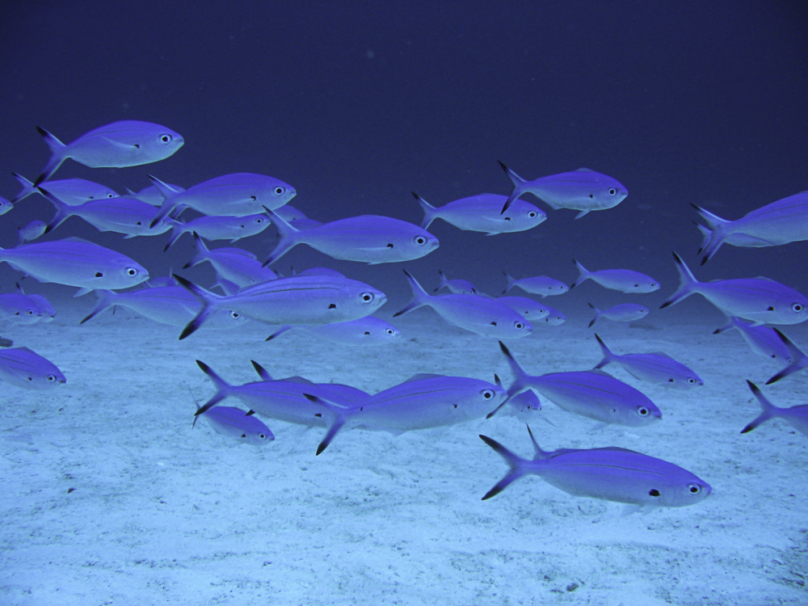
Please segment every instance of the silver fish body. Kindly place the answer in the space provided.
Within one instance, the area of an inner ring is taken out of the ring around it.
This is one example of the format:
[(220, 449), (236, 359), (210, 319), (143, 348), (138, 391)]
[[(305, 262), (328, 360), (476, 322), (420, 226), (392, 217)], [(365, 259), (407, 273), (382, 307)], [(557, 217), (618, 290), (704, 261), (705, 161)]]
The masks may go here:
[(50, 389), (66, 382), (65, 375), (51, 362), (28, 348), (22, 347), (0, 349), (0, 380), (22, 388), (39, 390)]
[(481, 232), (491, 235), (529, 230), (546, 220), (546, 214), (536, 206), (523, 200), (516, 200), (504, 214), (502, 208), (507, 198), (506, 196), (485, 193), (456, 200), (441, 207), (435, 207), (413, 192), (424, 212), (424, 218), (420, 227), (427, 229), (435, 219), (441, 219), (462, 230)]
[(440, 278), (440, 282), (437, 288), (435, 288), (433, 292), (439, 292), (441, 289), (446, 288), (453, 294), (479, 294), (473, 284), (466, 280), (460, 279), (455, 279), (449, 280), (440, 269), (438, 271)]
[(42, 319), (42, 310), (39, 304), (29, 296), (19, 293), (8, 293), (4, 294), (0, 294), (0, 320), (20, 325), (34, 324)]
[[(354, 346), (375, 346), (391, 344), (400, 338), (401, 334), (397, 328), (388, 322), (372, 316), (368, 316), (345, 322), (334, 323), (317, 326), (301, 326), (297, 327), (313, 336), (338, 344)], [(268, 337), (267, 341), (272, 340), (284, 333), (296, 327), (286, 325)]]
[(206, 216), (198, 217), (184, 223), (168, 219), (167, 220), (171, 227), (172, 234), (163, 251), (167, 251), (184, 233), (195, 233), (200, 237), (206, 240), (228, 240), (233, 243), (243, 238), (256, 235), (264, 231), (270, 224), (270, 220), (264, 213), (240, 217), (224, 216)]
[(587, 280), (592, 280), (605, 288), (627, 293), (648, 293), (656, 291), (660, 288), (659, 282), (653, 278), (637, 271), (622, 269), (617, 269), (593, 271), (588, 271), (578, 260), (573, 260), (580, 273), (579, 277), (569, 288), (573, 288)]
[(18, 229), (18, 245), (35, 240), (44, 234), (47, 230), (48, 226), (45, 222), (38, 220), (33, 220), (24, 226)]
[(559, 295), (568, 292), (569, 288), (566, 284), (556, 279), (546, 276), (542, 276), (530, 277), (517, 280), (510, 276), (507, 272), (503, 272), (507, 281), (507, 287), (501, 292), (504, 294), (517, 287), (529, 293), (538, 295), (542, 297), (548, 296)]
[(542, 303), (526, 297), (516, 296), (500, 296), (495, 299), (507, 305), (516, 311), (527, 320), (532, 322), (537, 321), (542, 321), (550, 315), (550, 308)]
[(589, 324), (590, 329), (600, 318), (605, 318), (612, 321), (621, 322), (630, 322), (638, 320), (646, 316), (649, 312), (648, 308), (638, 304), (630, 303), (619, 304), (602, 311), (590, 303), (588, 305), (594, 310), (595, 316)]
[[(256, 446), (264, 445), (276, 438), (266, 425), (252, 414), (237, 408), (231, 407), (218, 406), (208, 410), (200, 416), (205, 419), (216, 432)], [(198, 417), (194, 417), (195, 424)]]
[[(52, 194), (68, 205), (80, 205), (92, 200), (97, 200), (117, 197), (118, 193), (107, 186), (83, 179), (77, 178), (48, 181), (46, 187)], [(13, 200), (14, 204), (35, 193), (40, 193), (35, 184), (16, 172), (11, 174), (21, 183), (22, 189)]]
[(278, 274), (273, 270), (267, 267), (263, 267), (254, 254), (242, 249), (231, 247), (209, 249), (198, 235), (194, 234), (197, 251), (193, 259), (184, 265), (183, 269), (195, 266), (204, 262), (209, 262), (219, 277), (243, 288), (279, 278)]
[(128, 196), (136, 198), (153, 206), (161, 206), (166, 198), (161, 191), (167, 194), (181, 193), (186, 189), (178, 185), (161, 182), (161, 189), (154, 185), (150, 185), (142, 189), (137, 192), (127, 189)]
[(808, 404), (800, 405), (788, 408), (783, 408), (773, 405), (761, 392), (757, 386), (749, 381), (747, 383), (763, 409), (763, 412), (743, 429), (740, 433), (747, 433), (753, 430), (763, 423), (773, 418), (780, 418), (802, 433), (808, 436)]
[(611, 363), (619, 365), (637, 379), (650, 383), (685, 389), (703, 385), (702, 379), (692, 370), (664, 353), (647, 353), (616, 355), (605, 344), (599, 336), (594, 334), (600, 346), (604, 357), (595, 367), (595, 371)]
[(746, 322), (732, 315), (725, 325), (715, 330), (712, 334), (718, 334), (734, 328), (739, 332), (752, 351), (766, 358), (787, 362), (791, 361), (791, 354), (773, 327)]

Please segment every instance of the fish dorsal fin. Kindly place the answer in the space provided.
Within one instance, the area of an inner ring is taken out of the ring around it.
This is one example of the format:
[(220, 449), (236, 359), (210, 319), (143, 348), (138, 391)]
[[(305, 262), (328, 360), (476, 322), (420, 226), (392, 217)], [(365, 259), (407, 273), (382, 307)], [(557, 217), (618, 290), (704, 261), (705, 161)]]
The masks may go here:
[(86, 239), (75, 236), (69, 236), (71, 237), (63, 238), (62, 241), (67, 241), (88, 244), (95, 244)]
[[(610, 378), (614, 378), (610, 374), (600, 369), (591, 369), (593, 370), (584, 371), (591, 374), (595, 374), (603, 376), (606, 376)], [(619, 359), (620, 358), (624, 356), (615, 355), (614, 357)]]
[(758, 280), (764, 280), (764, 281), (776, 283), (776, 281), (772, 279), (765, 276), (756, 276), (755, 279)]
[(444, 375), (438, 375), (440, 374), (431, 373), (418, 373), (403, 382), (406, 383), (423, 380), (427, 379), (438, 378)]
[(303, 377), (299, 376), (294, 376), (283, 379), (282, 380), (286, 382), (296, 383), (306, 385), (315, 386), (316, 384), (309, 380)]
[(574, 172), (591, 172), (589, 173), (597, 172), (593, 170), (585, 167), (581, 167), (575, 170), (577, 171)]
[(618, 452), (634, 454), (642, 454), (635, 451), (629, 449), (618, 447), (599, 447), (601, 448), (588, 449), (586, 450), (595, 451)]
[(658, 352), (660, 351), (656, 352), (649, 352), (649, 355), (653, 355), (663, 357), (669, 360), (673, 360), (673, 358), (669, 355), (664, 352)]

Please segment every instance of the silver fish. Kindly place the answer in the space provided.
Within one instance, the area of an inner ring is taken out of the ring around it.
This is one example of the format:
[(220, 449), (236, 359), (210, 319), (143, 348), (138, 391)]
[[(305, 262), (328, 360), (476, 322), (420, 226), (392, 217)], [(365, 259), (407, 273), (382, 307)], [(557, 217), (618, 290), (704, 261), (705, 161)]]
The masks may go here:
[(229, 240), (232, 244), (240, 239), (262, 233), (270, 224), (270, 219), (263, 213), (240, 217), (224, 216), (204, 216), (195, 218), (185, 223), (168, 218), (165, 219), (171, 226), (172, 235), (164, 248), (165, 253), (184, 233), (195, 233), (200, 237), (207, 240)]
[(580, 273), (579, 277), (569, 288), (574, 288), (589, 278), (605, 288), (627, 293), (648, 293), (656, 291), (660, 288), (659, 282), (651, 277), (636, 271), (623, 269), (617, 269), (593, 271), (587, 270), (580, 262), (573, 260)]
[(627, 189), (617, 180), (606, 175), (584, 168), (569, 172), (542, 177), (529, 181), (522, 178), (500, 161), (501, 166), (513, 183), (513, 190), (503, 205), (502, 212), (506, 212), (513, 202), (525, 193), (531, 193), (554, 209), (565, 208), (580, 211), (575, 218), (579, 219), (591, 211), (608, 209), (617, 206), (628, 194)]
[[(201, 415), (217, 433), (233, 437), (254, 445), (264, 445), (276, 438), (267, 426), (253, 415), (253, 410), (246, 412), (237, 408), (220, 406), (210, 409)], [(194, 427), (199, 416), (194, 416)]]
[(13, 203), (0, 195), (0, 215), (4, 215), (13, 209)]
[(773, 328), (763, 325), (757, 325), (745, 322), (733, 316), (728, 319), (728, 323), (714, 331), (713, 334), (718, 334), (730, 329), (735, 328), (753, 351), (758, 354), (767, 358), (788, 362), (792, 359), (789, 351)]
[(439, 244), (437, 238), (416, 225), (390, 217), (366, 215), (337, 220), (303, 231), (298, 230), (267, 208), (267, 213), (279, 232), (280, 240), (263, 264), (268, 265), (277, 260), (297, 244), (305, 244), (335, 259), (365, 262), (372, 264), (407, 261), (423, 257), (436, 249)]
[(747, 383), (763, 409), (762, 413), (745, 427), (741, 431), (741, 433), (746, 433), (753, 430), (766, 421), (773, 418), (780, 418), (786, 421), (793, 427), (802, 433), (808, 435), (808, 404), (799, 405), (788, 408), (777, 407), (767, 400), (755, 384), (747, 380)]
[(566, 316), (562, 312), (547, 305), (543, 303), (543, 307), (548, 310), (548, 314), (544, 317), (539, 319), (537, 325), (541, 325), (542, 323), (547, 325), (556, 326), (563, 324), (566, 320)]
[(235, 294), (222, 296), (206, 290), (179, 276), (175, 276), (181, 285), (193, 292), (203, 304), (202, 311), (185, 327), (180, 336), (181, 340), (193, 334), (212, 314), (221, 309), (227, 309), (261, 321), (278, 324), (295, 324), (315, 325), (349, 321), (370, 315), (386, 302), (386, 295), (366, 283), (341, 277), (319, 276), (296, 276), (281, 278), (247, 287)]
[(501, 292), (504, 294), (516, 287), (520, 288), (526, 292), (538, 295), (542, 297), (556, 295), (560, 295), (568, 292), (569, 288), (565, 283), (550, 277), (544, 276), (530, 277), (517, 280), (510, 276), (507, 272), (503, 272), (507, 281), (507, 287)]
[[(127, 188), (127, 192), (130, 197), (136, 198), (153, 206), (160, 206), (164, 203), (165, 198), (161, 190), (171, 194), (172, 195), (176, 193), (184, 192), (186, 189), (178, 185), (161, 182), (161, 189), (154, 185), (150, 185), (137, 192), (135, 192)], [(178, 207), (178, 212), (185, 207)]]
[(774, 327), (775, 333), (787, 350), (790, 358), (786, 367), (766, 381), (766, 385), (774, 383), (796, 372), (808, 367), (808, 356), (794, 343), (784, 334)]
[[(80, 205), (92, 200), (97, 200), (118, 197), (117, 193), (107, 186), (83, 179), (77, 178), (49, 181), (47, 185), (47, 189), (66, 204), (71, 205)], [(21, 185), (22, 189), (13, 200), (14, 204), (33, 194), (40, 193), (34, 183), (17, 173), (11, 173)]]
[(609, 424), (616, 424), (630, 426), (646, 426), (660, 419), (661, 413), (657, 406), (647, 397), (636, 389), (601, 371), (578, 371), (551, 373), (539, 376), (528, 375), (513, 357), (506, 346), (500, 342), (500, 347), (507, 359), (515, 378), (508, 390), (508, 395), (513, 396), (529, 389), (551, 400), (562, 409)]
[(726, 314), (750, 320), (757, 324), (795, 324), (808, 320), (808, 298), (791, 288), (770, 279), (762, 277), (742, 279), (719, 280), (707, 283), (698, 281), (681, 258), (674, 251), (674, 257), (680, 277), (680, 288), (659, 308), (664, 308), (679, 302), (694, 293), (700, 294)]
[(630, 322), (638, 320), (646, 316), (650, 312), (647, 308), (638, 304), (630, 303), (619, 304), (611, 307), (603, 311), (599, 309), (590, 303), (587, 304), (595, 311), (595, 316), (590, 322), (588, 326), (591, 328), (601, 317), (614, 321), (621, 322)]
[(62, 240), (28, 243), (12, 249), (0, 249), (0, 262), (8, 262), (12, 267), (29, 275), (41, 282), (48, 282), (79, 287), (78, 296), (97, 288), (116, 290), (134, 286), (149, 279), (148, 271), (132, 259), (122, 254), (96, 244), (77, 238), (68, 238)]
[(599, 336), (594, 334), (600, 346), (604, 357), (593, 369), (597, 370), (611, 363), (619, 365), (636, 378), (647, 382), (679, 388), (687, 388), (704, 385), (702, 379), (691, 369), (662, 352), (618, 355), (613, 353), (605, 344)]
[(532, 325), (517, 312), (503, 303), (482, 295), (453, 294), (438, 296), (430, 296), (408, 272), (404, 270), (413, 292), (413, 300), (404, 308), (393, 315), (393, 318), (423, 306), (430, 307), (449, 323), (480, 335), (498, 338), (519, 338), (529, 335), (532, 331)]
[(364, 346), (369, 345), (373, 346), (390, 344), (396, 341), (402, 335), (396, 327), (389, 323), (373, 316), (367, 316), (352, 321), (328, 324), (317, 326), (284, 326), (268, 337), (267, 341), (272, 340), (294, 328), (298, 328), (317, 338), (321, 338), (337, 344), (356, 346)]
[(516, 296), (499, 296), (496, 300), (504, 303), (516, 311), (526, 319), (530, 321), (542, 321), (550, 315), (550, 308), (542, 303), (526, 297)]
[(39, 320), (46, 323), (52, 321), (56, 314), (54, 307), (43, 295), (37, 294), (26, 294), (20, 284), (16, 283), (17, 292), (28, 297), (38, 308), (40, 312)]
[(570, 494), (629, 504), (644, 508), (689, 506), (708, 498), (712, 490), (711, 486), (690, 472), (672, 463), (630, 450), (616, 447), (589, 449), (562, 449), (548, 452), (541, 449), (528, 428), (534, 448), (534, 459), (530, 460), (519, 457), (491, 438), (480, 434), (481, 439), (505, 459), (510, 468), (508, 474), (483, 496), (483, 500), (493, 497), (523, 475), (535, 474), (550, 484)]
[(39, 185), (55, 173), (64, 160), (70, 158), (86, 166), (94, 168), (105, 167), (132, 167), (159, 161), (171, 157), (184, 143), (184, 138), (177, 133), (161, 125), (139, 121), (119, 121), (92, 130), (66, 145), (53, 135), (41, 127), (36, 127), (51, 152), (51, 157), (35, 183)]
[(65, 376), (53, 363), (26, 347), (0, 349), (0, 380), (25, 389), (49, 389), (66, 382)]
[(267, 267), (262, 267), (256, 256), (248, 251), (233, 247), (209, 249), (198, 235), (193, 234), (196, 243), (197, 251), (196, 255), (182, 267), (186, 269), (208, 261), (213, 267), (219, 277), (243, 288), (279, 278), (278, 274), (273, 270)]
[(546, 214), (534, 205), (523, 200), (516, 201), (505, 214), (501, 212), (507, 197), (495, 194), (481, 194), (456, 200), (436, 209), (413, 191), (413, 195), (418, 200), (424, 212), (424, 218), (420, 227), (426, 230), (435, 219), (441, 219), (462, 230), (482, 232), (490, 236), (502, 233), (510, 233), (528, 230), (542, 223), (546, 218)]
[(18, 229), (18, 245), (37, 239), (45, 233), (48, 227), (48, 226), (45, 222), (38, 220), (32, 220), (25, 226)]
[(371, 396), (360, 405), (352, 408), (345, 408), (333, 405), (325, 398), (307, 394), (312, 402), (323, 406), (323, 412), (329, 423), (328, 432), (318, 447), (316, 454), (321, 454), (342, 427), (357, 428), (389, 432), (397, 435), (403, 432), (455, 424), (467, 420), (484, 417), (491, 407), (500, 404), (506, 397), (505, 391), (499, 386), (478, 379), (430, 374), (418, 374), (403, 383)]
[(698, 254), (703, 254), (702, 265), (714, 256), (723, 243), (740, 247), (766, 247), (782, 245), (792, 242), (808, 240), (808, 190), (779, 200), (749, 212), (741, 218), (733, 221), (726, 220), (698, 206), (694, 206), (708, 226), (698, 226), (705, 238)]
[(438, 271), (440, 278), (440, 282), (437, 288), (435, 288), (433, 292), (437, 292), (446, 287), (452, 294), (479, 294), (476, 288), (469, 281), (461, 279), (455, 279), (449, 280), (440, 269)]
[(35, 300), (25, 294), (17, 293), (8, 293), (4, 294), (0, 294), (0, 320), (21, 325), (33, 324), (41, 320), (42, 310)]
[(182, 192), (176, 192), (157, 178), (150, 176), (151, 180), (165, 198), (152, 224), (155, 224), (179, 208), (191, 208), (203, 214), (211, 216), (244, 216), (263, 212), (264, 207), (274, 209), (282, 206), (288, 202), (296, 195), (296, 191), (291, 185), (271, 176), (251, 173), (233, 173), (214, 178), (193, 186)]

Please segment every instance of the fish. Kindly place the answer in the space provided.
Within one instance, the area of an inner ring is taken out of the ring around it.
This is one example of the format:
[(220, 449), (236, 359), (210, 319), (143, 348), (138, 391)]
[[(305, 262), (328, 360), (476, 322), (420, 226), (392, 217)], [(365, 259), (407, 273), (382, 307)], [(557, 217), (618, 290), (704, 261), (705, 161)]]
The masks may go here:
[(563, 208), (581, 211), (574, 218), (579, 219), (592, 211), (609, 209), (616, 206), (625, 199), (628, 194), (627, 188), (614, 178), (586, 168), (581, 168), (575, 171), (546, 176), (529, 181), (522, 178), (500, 161), (501, 166), (513, 184), (513, 189), (503, 205), (501, 212), (505, 213), (516, 200), (525, 193), (531, 193), (555, 210)]
[(611, 352), (600, 337), (594, 334), (600, 346), (604, 357), (593, 369), (597, 370), (611, 363), (619, 365), (637, 379), (651, 383), (684, 389), (703, 385), (702, 379), (691, 369), (667, 355), (660, 352), (618, 355)]
[(335, 406), (325, 398), (310, 394), (305, 394), (313, 403), (322, 405), (324, 416), (328, 423), (328, 431), (318, 447), (315, 454), (320, 455), (343, 427), (389, 432), (395, 435), (408, 431), (439, 427), (483, 417), (493, 407), (505, 401), (506, 394), (502, 387), (485, 381), (471, 378), (430, 374), (417, 374), (405, 382), (372, 395), (359, 405), (351, 408)]
[(437, 288), (435, 288), (433, 292), (437, 292), (446, 287), (452, 294), (479, 294), (476, 288), (469, 281), (461, 279), (455, 279), (449, 280), (440, 269), (438, 271), (440, 278), (440, 282)]
[(202, 288), (179, 276), (175, 276), (179, 283), (197, 296), (203, 305), (201, 311), (184, 329), (179, 338), (183, 340), (195, 332), (212, 314), (221, 309), (228, 309), (254, 319), (270, 323), (295, 325), (299, 324), (314, 325), (348, 321), (371, 315), (387, 301), (386, 295), (368, 284), (342, 277), (320, 276), (294, 276), (273, 280), (247, 287), (232, 295), (218, 295)]
[(27, 347), (0, 349), (0, 380), (21, 388), (41, 390), (53, 388), (66, 382), (66, 378), (56, 365)]
[(279, 275), (269, 267), (262, 267), (256, 256), (248, 251), (233, 247), (228, 247), (209, 249), (198, 235), (193, 232), (197, 252), (193, 259), (184, 265), (183, 270), (205, 262), (210, 262), (218, 276), (241, 287), (251, 286), (271, 280), (277, 279)]
[(32, 324), (41, 320), (42, 314), (42, 310), (38, 303), (30, 297), (22, 293), (10, 293), (0, 294), (0, 320), (20, 325)]
[(375, 346), (393, 343), (400, 338), (401, 334), (399, 330), (391, 324), (372, 315), (354, 320), (317, 326), (284, 326), (268, 337), (266, 341), (272, 340), (294, 328), (300, 329), (317, 338), (321, 338), (334, 343), (355, 346), (364, 346), (368, 345)]
[(533, 392), (529, 390), (511, 397), (507, 402), (508, 406), (503, 407), (498, 414), (509, 414), (516, 417), (523, 422), (527, 422), (533, 419), (542, 409), (541, 403), (537, 395)]
[(502, 233), (512, 233), (532, 229), (546, 220), (546, 214), (536, 206), (524, 200), (518, 200), (509, 208), (507, 213), (501, 212), (507, 196), (485, 193), (456, 200), (438, 208), (431, 205), (416, 193), (412, 192), (424, 212), (424, 218), (420, 226), (426, 230), (435, 219), (441, 219), (462, 230), (482, 232), (490, 236)]
[(185, 223), (167, 218), (167, 220), (171, 227), (171, 237), (164, 247), (164, 253), (185, 233), (195, 233), (201, 238), (208, 240), (228, 240), (233, 243), (243, 238), (259, 234), (265, 230), (270, 224), (270, 219), (263, 213), (240, 217), (220, 216), (203, 216), (195, 218)]
[(808, 367), (808, 356), (802, 350), (777, 328), (773, 328), (773, 330), (786, 348), (790, 358), (786, 367), (766, 381), (766, 385), (772, 384), (796, 372)]
[(579, 278), (571, 285), (570, 290), (588, 279), (592, 280), (605, 288), (627, 293), (649, 293), (660, 289), (660, 283), (653, 278), (637, 271), (622, 269), (618, 269), (591, 271), (587, 270), (581, 263), (574, 259), (573, 260), (580, 273)]
[(766, 358), (790, 362), (791, 354), (780, 338), (772, 327), (745, 322), (737, 317), (733, 316), (728, 318), (728, 323), (712, 332), (718, 334), (734, 328), (738, 330), (742, 337), (754, 352)]
[[(47, 188), (52, 194), (68, 205), (80, 205), (92, 200), (97, 200), (117, 197), (119, 194), (107, 186), (83, 179), (77, 178), (48, 181)], [(15, 204), (33, 194), (40, 193), (35, 184), (18, 173), (11, 172), (20, 184), (22, 188), (12, 201)]]
[(646, 316), (649, 312), (648, 308), (638, 304), (630, 303), (619, 304), (602, 311), (590, 303), (587, 304), (595, 311), (595, 316), (587, 326), (591, 328), (601, 317), (614, 321), (621, 322), (630, 322), (638, 320)]
[[(208, 410), (200, 416), (205, 419), (216, 432), (220, 434), (230, 436), (254, 445), (263, 445), (275, 440), (274, 434), (264, 423), (255, 417), (252, 410), (246, 412), (238, 408), (220, 406)], [(199, 416), (194, 416), (194, 427)]]
[(681, 258), (674, 252), (674, 257), (680, 277), (680, 288), (659, 308), (665, 308), (682, 300), (693, 294), (700, 294), (728, 316), (735, 316), (752, 321), (755, 325), (766, 324), (795, 324), (803, 322), (808, 319), (808, 299), (796, 290), (765, 277), (719, 280), (711, 282), (699, 282)]
[[(601, 371), (577, 371), (550, 373), (538, 376), (528, 375), (518, 363), (504, 344), (500, 341), (500, 347), (507, 360), (515, 378), (507, 392), (510, 398), (527, 390), (531, 390), (549, 399), (562, 409), (600, 421), (604, 424), (614, 424), (637, 427), (647, 426), (661, 418), (661, 411), (649, 398), (636, 389)], [(488, 416), (493, 416), (498, 410), (493, 410)]]
[(547, 325), (556, 326), (563, 324), (566, 320), (566, 316), (562, 312), (551, 307), (549, 305), (543, 304), (543, 307), (547, 309), (548, 313), (545, 317), (539, 319), (537, 325), (543, 323)]
[(13, 209), (13, 205), (11, 201), (1, 196), (0, 197), (0, 215), (4, 215)]
[(97, 128), (86, 133), (68, 144), (64, 144), (55, 136), (41, 127), (36, 127), (51, 152), (51, 157), (34, 185), (39, 185), (51, 177), (65, 160), (69, 158), (91, 168), (113, 167), (117, 168), (137, 166), (159, 161), (169, 157), (182, 147), (184, 140), (181, 135), (163, 126), (148, 122), (130, 120), (114, 122)]
[(799, 405), (788, 408), (783, 408), (775, 406), (766, 398), (755, 384), (747, 380), (747, 384), (754, 395), (762, 407), (763, 411), (760, 415), (742, 429), (741, 433), (747, 433), (753, 430), (763, 423), (773, 418), (780, 418), (786, 421), (793, 427), (802, 433), (808, 435), (808, 404)]
[(0, 249), (0, 262), (6, 262), (14, 268), (40, 281), (78, 287), (77, 297), (98, 288), (114, 290), (132, 287), (148, 279), (149, 275), (148, 271), (131, 258), (115, 251), (79, 238), (70, 238), (54, 241), (29, 243), (10, 249)]
[[(165, 199), (163, 193), (153, 184), (135, 192), (127, 188), (127, 194), (131, 197), (136, 198), (153, 206), (161, 206)], [(162, 191), (173, 194), (183, 192), (186, 189), (178, 185), (161, 182), (162, 186)]]
[(751, 211), (739, 219), (732, 221), (726, 220), (692, 203), (692, 205), (708, 226), (697, 225), (705, 238), (698, 254), (703, 255), (701, 263), (703, 265), (716, 254), (721, 245), (725, 243), (733, 246), (758, 248), (783, 245), (792, 242), (808, 240), (808, 190), (773, 202)]
[(32, 220), (25, 226), (18, 229), (18, 245), (24, 244), (27, 242), (35, 240), (44, 234), (49, 226), (46, 223), (40, 220)]
[(415, 225), (395, 218), (373, 215), (366, 215), (337, 220), (303, 231), (298, 230), (267, 208), (266, 211), (279, 233), (281, 239), (262, 265), (266, 266), (276, 261), (297, 244), (305, 244), (318, 251), (335, 259), (363, 262), (374, 264), (408, 261), (423, 257), (438, 248), (439, 242), (435, 236)]
[(20, 284), (16, 283), (15, 285), (18, 293), (27, 297), (38, 307), (40, 313), (39, 317), (39, 321), (47, 323), (52, 321), (56, 314), (54, 307), (43, 295), (37, 294), (26, 294)]
[(516, 311), (526, 319), (530, 321), (541, 321), (548, 317), (550, 313), (550, 308), (542, 303), (526, 297), (516, 296), (499, 296), (496, 300), (504, 303)]
[(519, 338), (529, 335), (532, 331), (532, 324), (506, 304), (482, 295), (470, 294), (453, 294), (437, 296), (431, 296), (423, 289), (414, 277), (404, 270), (413, 292), (413, 299), (408, 305), (392, 316), (397, 317), (423, 306), (429, 306), (444, 319), (451, 324), (480, 335), (499, 338)]
[(554, 295), (560, 295), (568, 292), (569, 288), (565, 283), (550, 277), (545, 276), (531, 277), (516, 280), (506, 272), (503, 272), (507, 281), (507, 286), (501, 293), (505, 294), (515, 287), (520, 288), (526, 292), (538, 295), (542, 297)]
[[(153, 287), (131, 292), (116, 293), (109, 290), (99, 289), (94, 291), (98, 299), (97, 303), (88, 315), (81, 320), (81, 325), (110, 307), (124, 307), (152, 321), (171, 326), (184, 327), (197, 316), (202, 309), (202, 305), (196, 296), (181, 286), (171, 286)], [(249, 319), (237, 312), (227, 309), (220, 309), (211, 315), (206, 324), (209, 328), (220, 329), (232, 329), (245, 323)]]
[(295, 188), (280, 179), (266, 175), (251, 173), (233, 173), (214, 178), (195, 185), (178, 193), (151, 174), (149, 178), (165, 198), (152, 223), (154, 225), (170, 214), (174, 215), (174, 209), (191, 208), (205, 215), (214, 216), (243, 216), (262, 213), (264, 208), (276, 209), (290, 201), (296, 194)]
[(505, 460), (510, 468), (505, 477), (483, 496), (481, 500), (486, 500), (498, 494), (513, 482), (525, 475), (536, 474), (548, 483), (572, 495), (594, 498), (637, 506), (643, 509), (690, 506), (701, 502), (711, 494), (711, 486), (690, 472), (672, 463), (634, 451), (617, 447), (609, 447), (590, 449), (561, 449), (554, 451), (543, 451), (527, 427), (534, 447), (534, 456), (532, 460), (522, 458), (510, 451), (498, 442), (484, 435), (478, 436)]
[(112, 232), (124, 234), (126, 238), (138, 236), (153, 236), (161, 234), (171, 229), (171, 225), (165, 221), (160, 222), (154, 226), (150, 226), (153, 218), (158, 212), (156, 208), (135, 198), (124, 196), (90, 201), (78, 206), (73, 206), (65, 204), (45, 188), (40, 186), (39, 190), (55, 207), (56, 213), (45, 229), (46, 234), (52, 231), (70, 217), (75, 215), (103, 232)]

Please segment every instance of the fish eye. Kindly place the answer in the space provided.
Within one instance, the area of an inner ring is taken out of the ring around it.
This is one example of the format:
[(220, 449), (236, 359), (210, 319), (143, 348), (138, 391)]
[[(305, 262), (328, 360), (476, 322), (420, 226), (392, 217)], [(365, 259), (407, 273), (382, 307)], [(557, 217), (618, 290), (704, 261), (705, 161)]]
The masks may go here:
[(372, 293), (366, 292), (361, 294), (361, 298), (362, 302), (367, 303), (371, 302), (374, 300), (374, 296)]
[(610, 188), (609, 191), (609, 195), (615, 195), (617, 192), (618, 191), (614, 188)]
[(51, 374), (47, 376), (47, 382), (52, 383), (56, 381), (56, 376), (52, 374)]
[(661, 493), (656, 489), (651, 489), (648, 494), (653, 497), (657, 497), (661, 496)]
[(792, 311), (797, 312), (802, 312), (805, 308), (805, 306), (800, 303), (793, 303), (791, 307)]
[(525, 328), (525, 327), (524, 323), (516, 321), (514, 325), (517, 330), (520, 330)]
[(648, 416), (650, 414), (650, 410), (648, 408), (644, 407), (639, 407), (637, 410), (637, 414), (642, 417)]
[(427, 241), (425, 237), (418, 235), (420, 236), (415, 236), (414, 241), (416, 245), (420, 246), (424, 245)]
[(160, 137), (160, 142), (164, 144), (170, 143), (173, 139), (172, 135), (168, 134), (162, 134)]
[(689, 485), (688, 486), (688, 490), (691, 494), (695, 495), (700, 493), (701, 491), (701, 487), (697, 484), (691, 484)]
[(230, 317), (233, 319), (237, 319), (241, 316), (240, 315), (239, 313), (235, 311), (231, 311), (230, 313)]
[(112, 198), (116, 197), (113, 193), (109, 193), (107, 196), (108, 198)]
[(135, 268), (127, 268), (126, 271), (126, 275), (130, 277), (134, 277), (138, 275), (138, 270)]
[(261, 434), (258, 434), (259, 439), (261, 439), (263, 440), (267, 438), (267, 435), (263, 433), (259, 433)]
[(534, 218), (538, 216), (536, 212), (534, 211), (530, 211), (528, 214), (529, 218)]
[(494, 397), (494, 393), (491, 389), (486, 389), (480, 392), (482, 396), (485, 400), (489, 400), (493, 398)]
[(687, 379), (688, 384), (694, 385), (692, 384), (696, 384), (696, 380), (694, 378), (691, 377)]
[(394, 332), (392, 329), (387, 329), (385, 333), (391, 336), (395, 333)]
[(286, 190), (287, 189), (281, 186), (279, 186), (274, 189), (274, 194), (279, 196), (285, 193)]

